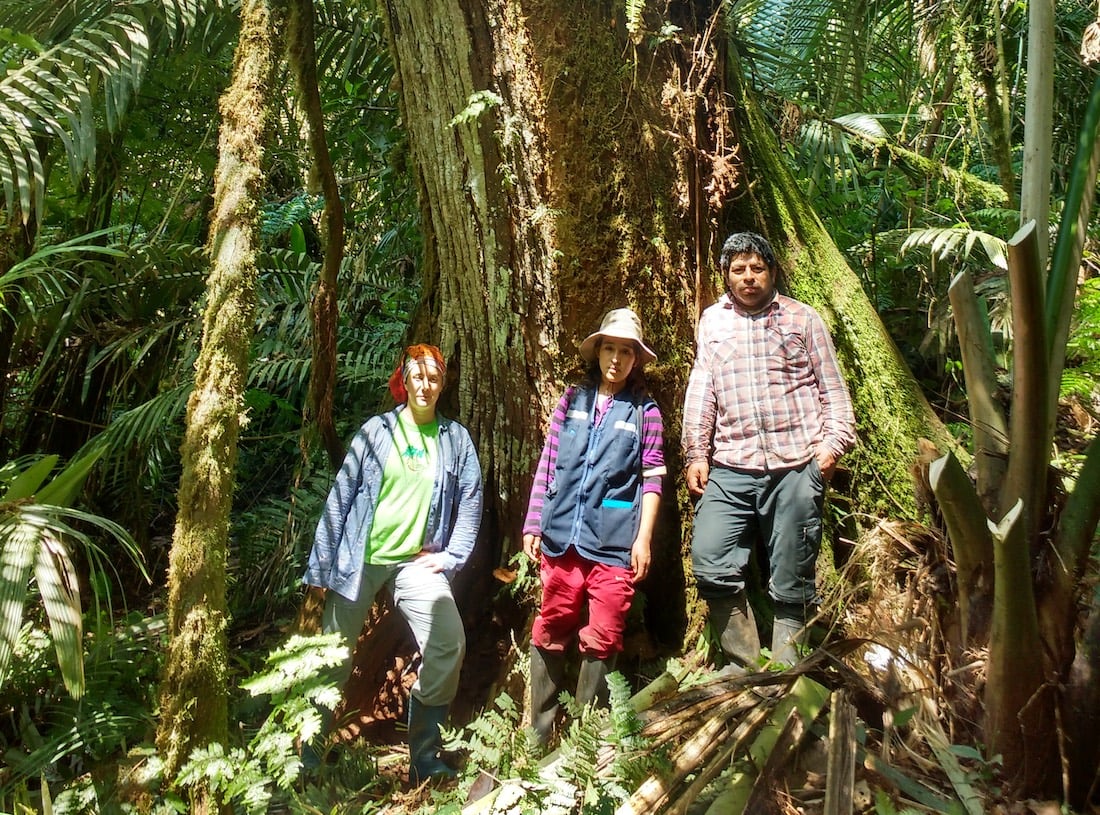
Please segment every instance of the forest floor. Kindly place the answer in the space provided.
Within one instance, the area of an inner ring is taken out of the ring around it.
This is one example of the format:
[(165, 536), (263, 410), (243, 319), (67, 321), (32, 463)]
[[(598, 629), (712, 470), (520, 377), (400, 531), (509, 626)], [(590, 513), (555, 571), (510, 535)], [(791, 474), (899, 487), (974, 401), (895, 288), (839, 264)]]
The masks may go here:
[[(850, 640), (817, 652), (790, 670), (730, 678), (696, 671), (688, 684), (657, 680), (633, 698), (648, 751), (666, 756), (665, 769), (639, 785), (616, 812), (704, 815), (745, 812), (755, 815), (822, 815), (830, 811), (884, 814), (937, 812), (967, 815), (1064, 815), (1065, 810), (1055, 801), (1004, 801), (996, 763), (984, 761), (976, 750), (953, 745), (929, 711), (893, 716), (882, 688), (899, 679), (885, 674), (881, 686), (852, 670), (836, 655), (857, 646)], [(461, 781), (438, 787), (409, 788), (404, 728), (398, 718), (357, 717), (341, 732), (355, 744), (369, 743), (378, 774), (359, 800), (385, 803), (383, 811), (397, 815), (434, 811), (445, 801), (449, 811), (467, 813), (542, 812), (533, 796), (531, 782), (466, 772)], [(577, 756), (567, 747), (539, 762), (544, 787), (570, 797), (574, 775), (567, 765)], [(623, 784), (612, 770), (613, 736), (599, 748), (593, 785)], [(580, 805), (572, 812), (582, 813), (611, 810)]]
[[(1000, 803), (995, 767), (973, 750), (961, 750), (944, 735), (931, 706), (917, 711), (901, 700), (913, 692), (903, 687), (915, 674), (898, 670), (890, 659), (868, 668), (865, 640), (846, 640), (828, 644), (788, 671), (720, 679), (703, 666), (678, 678), (665, 674), (633, 697), (647, 750), (663, 754), (676, 770), (659, 774), (665, 781), (640, 784), (625, 812), (706, 815), (743, 811), (761, 815), (824, 814), (826, 797), (846, 796), (850, 812), (883, 814), (932, 812), (1011, 815), (1059, 815), (1058, 805), (1036, 802)], [(388, 669), (384, 692), (367, 690), (378, 683), (353, 676), (344, 708), (356, 712), (343, 717), (335, 753), (369, 751), (376, 775), (355, 794), (364, 804), (373, 801), (394, 815), (434, 811), (445, 801), (452, 812), (533, 812), (541, 809), (496, 808), (495, 798), (512, 800), (525, 786), (513, 779), (475, 778), (478, 766), (468, 767), (462, 781), (439, 788), (409, 788), (404, 703), (418, 666), (398, 655)], [(466, 656), (464, 686), (452, 720), (462, 725), (478, 714), (468, 700), (486, 698), (503, 664), (501, 651), (482, 646)], [(559, 778), (561, 757), (553, 754), (539, 763), (547, 788), (569, 789), (570, 772)], [(601, 748), (595, 784), (618, 784), (609, 756), (616, 750), (610, 737)], [(885, 652), (871, 644), (874, 659), (882, 660)], [(838, 715), (847, 722), (847, 731), (836, 729)], [(841, 792), (828, 786), (842, 775)], [(396, 651), (407, 651), (412, 644), (401, 641)], [(507, 691), (521, 699), (522, 688)], [(835, 764), (847, 755), (840, 771)]]

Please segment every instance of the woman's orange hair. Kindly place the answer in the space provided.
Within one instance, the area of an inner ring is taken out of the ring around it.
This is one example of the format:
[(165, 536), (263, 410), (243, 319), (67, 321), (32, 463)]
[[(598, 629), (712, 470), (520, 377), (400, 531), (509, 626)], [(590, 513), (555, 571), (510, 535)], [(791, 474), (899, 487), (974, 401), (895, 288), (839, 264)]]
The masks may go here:
[(389, 389), (397, 404), (405, 404), (408, 400), (408, 394), (404, 384), (406, 373), (406, 368), (411, 361), (430, 359), (437, 365), (441, 373), (446, 373), (446, 366), (444, 358), (440, 350), (435, 346), (428, 344), (415, 344), (407, 347), (399, 358), (397, 365), (388, 382)]

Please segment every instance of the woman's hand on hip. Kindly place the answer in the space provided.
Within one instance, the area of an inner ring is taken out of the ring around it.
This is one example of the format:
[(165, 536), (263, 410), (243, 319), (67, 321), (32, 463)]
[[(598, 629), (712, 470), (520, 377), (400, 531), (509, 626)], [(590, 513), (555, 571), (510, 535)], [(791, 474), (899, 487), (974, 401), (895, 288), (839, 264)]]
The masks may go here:
[(415, 558), (419, 564), (433, 573), (442, 573), (446, 571), (447, 565), (447, 557), (441, 552), (425, 552), (421, 551)]

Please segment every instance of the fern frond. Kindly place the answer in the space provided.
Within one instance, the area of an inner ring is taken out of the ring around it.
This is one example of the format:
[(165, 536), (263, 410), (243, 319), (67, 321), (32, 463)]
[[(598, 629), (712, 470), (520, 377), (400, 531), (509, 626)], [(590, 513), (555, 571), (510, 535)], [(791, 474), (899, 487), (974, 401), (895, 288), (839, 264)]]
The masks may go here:
[(625, 7), (626, 27), (629, 34), (633, 36), (637, 35), (643, 30), (644, 24), (642, 20), (642, 14), (645, 8), (645, 0), (625, 0)]
[(315, 686), (325, 669), (337, 665), (349, 656), (347, 647), (338, 634), (310, 636), (293, 635), (284, 645), (277, 648), (266, 657), (264, 668), (240, 685), (253, 696), (268, 695), (282, 701), (306, 688)]

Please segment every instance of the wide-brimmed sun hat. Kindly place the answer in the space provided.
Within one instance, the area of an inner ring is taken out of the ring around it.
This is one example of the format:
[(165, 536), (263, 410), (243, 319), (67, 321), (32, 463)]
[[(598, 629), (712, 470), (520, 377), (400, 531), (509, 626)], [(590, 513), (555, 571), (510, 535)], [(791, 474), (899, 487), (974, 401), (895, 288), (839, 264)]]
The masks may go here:
[(656, 354), (643, 342), (641, 321), (635, 312), (628, 308), (619, 308), (607, 312), (602, 321), (599, 330), (587, 336), (579, 346), (580, 355), (589, 363), (596, 359), (598, 343), (601, 337), (632, 341), (638, 346), (640, 363), (652, 362), (657, 359)]

